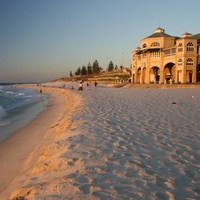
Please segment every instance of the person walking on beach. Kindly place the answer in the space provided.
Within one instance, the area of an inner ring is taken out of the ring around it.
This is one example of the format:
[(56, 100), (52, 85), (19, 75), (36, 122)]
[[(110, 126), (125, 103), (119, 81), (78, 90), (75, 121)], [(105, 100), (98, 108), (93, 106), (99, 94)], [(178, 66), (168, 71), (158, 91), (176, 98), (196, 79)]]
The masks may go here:
[(78, 90), (81, 91), (83, 91), (83, 87), (82, 82), (80, 82)]

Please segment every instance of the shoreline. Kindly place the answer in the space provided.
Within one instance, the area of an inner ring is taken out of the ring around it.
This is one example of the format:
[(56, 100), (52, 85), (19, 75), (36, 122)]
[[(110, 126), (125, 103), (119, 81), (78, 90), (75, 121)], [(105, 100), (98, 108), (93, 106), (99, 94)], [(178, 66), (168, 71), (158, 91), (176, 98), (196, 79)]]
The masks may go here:
[(47, 109), (47, 105), (50, 99), (47, 99), (47, 97), (43, 98), (42, 96), (43, 100), (42, 101), (34, 102), (20, 106), (21, 107), (18, 107), (6, 112), (6, 119), (4, 119), (4, 122), (7, 123), (5, 126), (1, 126), (0, 129), (1, 135), (0, 140), (0, 144), (4, 142), (12, 136), (12, 134), (13, 134), (21, 129), (30, 123), (43, 111)]
[[(1, 175), (0, 192), (0, 197), (4, 199), (8, 199), (11, 192), (17, 188), (14, 187), (17, 182), (15, 184), (15, 180), (26, 171), (33, 167), (38, 161), (38, 157), (45, 145), (48, 145), (48, 143), (53, 142), (58, 133), (56, 130), (62, 120), (66, 123), (70, 121), (70, 115), (75, 112), (73, 111), (80, 102), (79, 98), (76, 94), (66, 90), (58, 88), (54, 88), (42, 87), (42, 91), (49, 96), (50, 99), (46, 109), (41, 112), (29, 123), (27, 125), (16, 132), (9, 138), (0, 145), (0, 171)], [(21, 85), (20, 87), (39, 89), (41, 87), (30, 85)], [(63, 119), (65, 115), (69, 117)]]

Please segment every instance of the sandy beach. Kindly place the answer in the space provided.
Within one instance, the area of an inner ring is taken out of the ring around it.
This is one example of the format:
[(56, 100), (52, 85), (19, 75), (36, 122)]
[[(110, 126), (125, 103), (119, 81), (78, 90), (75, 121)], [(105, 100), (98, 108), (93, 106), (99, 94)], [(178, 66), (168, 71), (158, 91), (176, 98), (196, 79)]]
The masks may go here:
[[(70, 115), (72, 114), (79, 104), (79, 100), (78, 96), (68, 91), (62, 89), (50, 88), (41, 87), (43, 93), (48, 94), (51, 100), (49, 101), (48, 109), (40, 113), (38, 117), (29, 124), (20, 130), (11, 137), (7, 141), (0, 145), (0, 174), (1, 178), (0, 183), (0, 199), (13, 199), (10, 196), (12, 190), (15, 183), (16, 176), (20, 176), (30, 169), (37, 163), (41, 152), (44, 147), (55, 140), (55, 137), (59, 137), (60, 131), (56, 131), (58, 127), (65, 130), (71, 123), (70, 119)], [(37, 89), (39, 91), (40, 87), (31, 86), (20, 86), (23, 87), (28, 87)], [(18, 182), (15, 186), (18, 187), (20, 183)]]
[(199, 128), (200, 114), (200, 88), (162, 89), (133, 89), (100, 87), (87, 89), (85, 85), (83, 92), (74, 91), (58, 88), (43, 87), (43, 92), (50, 94), (52, 99), (47, 110), (43, 111), (33, 122), (25, 127), (0, 146), (0, 171), (1, 175), (0, 192), (0, 199), (17, 199), (40, 200), (45, 199), (49, 200), (64, 199), (134, 199), (150, 199), (191, 200), (200, 199), (200, 132)]

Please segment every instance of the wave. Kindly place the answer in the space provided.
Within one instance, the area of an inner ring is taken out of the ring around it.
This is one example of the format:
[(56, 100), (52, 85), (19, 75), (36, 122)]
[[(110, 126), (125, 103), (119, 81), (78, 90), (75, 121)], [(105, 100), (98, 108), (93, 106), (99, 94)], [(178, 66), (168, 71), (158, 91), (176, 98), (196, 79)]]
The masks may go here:
[(6, 94), (9, 94), (19, 96), (24, 96), (26, 94), (21, 92), (17, 93), (13, 91), (5, 91)]
[(18, 93), (19, 97), (20, 96), (26, 95), (23, 93)]
[(6, 111), (2, 108), (4, 107), (0, 106), (0, 127), (3, 126), (5, 126), (11, 123), (9, 120), (6, 120), (3, 118), (7, 116)]
[(0, 120), (0, 127), (6, 126), (12, 123), (10, 122), (12, 121), (7, 120)]
[(5, 91), (6, 94), (16, 94), (12, 91)]
[(6, 114), (6, 113), (2, 106), (0, 106), (0, 120), (7, 115)]

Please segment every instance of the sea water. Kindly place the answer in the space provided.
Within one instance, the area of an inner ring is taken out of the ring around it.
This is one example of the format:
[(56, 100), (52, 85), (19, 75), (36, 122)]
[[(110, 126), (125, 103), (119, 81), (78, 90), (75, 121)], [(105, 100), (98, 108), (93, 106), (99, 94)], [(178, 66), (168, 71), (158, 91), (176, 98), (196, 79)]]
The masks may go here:
[(48, 96), (44, 94), (40, 94), (39, 89), (38, 87), (38, 90), (32, 89), (28, 89), (18, 88), (16, 84), (15, 85), (7, 84), (0, 84), (0, 143), (7, 139), (8, 138), (15, 132), (29, 123), (43, 110), (46, 109), (48, 101)]

